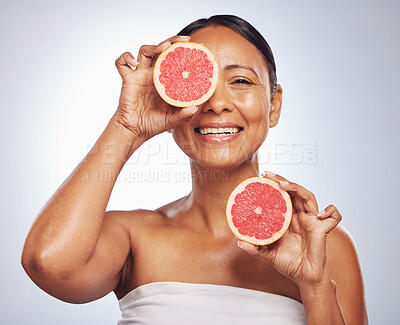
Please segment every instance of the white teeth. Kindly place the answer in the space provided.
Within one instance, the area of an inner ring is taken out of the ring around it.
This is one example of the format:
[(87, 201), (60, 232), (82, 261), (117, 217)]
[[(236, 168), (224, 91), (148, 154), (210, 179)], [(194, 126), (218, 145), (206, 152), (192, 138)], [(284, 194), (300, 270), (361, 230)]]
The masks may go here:
[(204, 135), (205, 134), (212, 134), (218, 136), (223, 136), (227, 134), (235, 134), (239, 132), (239, 128), (238, 127), (234, 127), (232, 128), (199, 128), (199, 132)]

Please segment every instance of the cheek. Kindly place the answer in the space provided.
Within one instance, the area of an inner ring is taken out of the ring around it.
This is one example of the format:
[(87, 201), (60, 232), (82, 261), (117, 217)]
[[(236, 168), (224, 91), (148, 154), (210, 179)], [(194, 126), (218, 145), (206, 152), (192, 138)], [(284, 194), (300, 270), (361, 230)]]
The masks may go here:
[(251, 143), (248, 148), (254, 153), (262, 144), (266, 138), (269, 130), (269, 114), (268, 97), (265, 93), (264, 89), (256, 91), (256, 89), (251, 92), (243, 92), (235, 96), (236, 101), (235, 105), (240, 112), (247, 124), (248, 130), (247, 138)]
[(248, 123), (254, 123), (261, 124), (267, 126), (268, 124), (268, 97), (265, 93), (265, 91), (253, 90), (255, 91), (250, 91), (236, 92), (234, 95), (234, 100), (236, 108), (238, 109), (244, 118)]

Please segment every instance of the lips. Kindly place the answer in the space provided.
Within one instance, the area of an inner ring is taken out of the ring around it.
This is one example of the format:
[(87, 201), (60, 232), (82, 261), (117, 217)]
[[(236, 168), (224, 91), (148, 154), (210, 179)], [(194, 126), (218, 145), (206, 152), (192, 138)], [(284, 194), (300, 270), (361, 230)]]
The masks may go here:
[(218, 122), (212, 123), (202, 124), (194, 128), (195, 132), (203, 141), (211, 143), (216, 143), (227, 142), (232, 141), (238, 137), (243, 129), (244, 128), (234, 123), (228, 122)]

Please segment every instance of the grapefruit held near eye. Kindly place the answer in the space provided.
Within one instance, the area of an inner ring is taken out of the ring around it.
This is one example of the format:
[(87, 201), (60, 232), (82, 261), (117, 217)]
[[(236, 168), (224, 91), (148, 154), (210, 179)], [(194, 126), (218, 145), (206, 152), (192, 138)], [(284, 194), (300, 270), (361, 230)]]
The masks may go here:
[(218, 78), (218, 67), (217, 62), (213, 54), (202, 44), (191, 42), (178, 42), (174, 43), (161, 53), (156, 61), (154, 68), (153, 78), (156, 89), (160, 96), (169, 104), (176, 107), (186, 107), (200, 105), (209, 99), (215, 91)]
[(275, 181), (262, 177), (253, 177), (243, 181), (231, 193), (227, 203), (226, 213), (228, 224), (235, 236), (244, 241), (257, 245), (267, 245), (272, 243), (282, 237), (290, 225), (292, 214), (292, 203), (289, 195), (285, 190), (281, 189)]

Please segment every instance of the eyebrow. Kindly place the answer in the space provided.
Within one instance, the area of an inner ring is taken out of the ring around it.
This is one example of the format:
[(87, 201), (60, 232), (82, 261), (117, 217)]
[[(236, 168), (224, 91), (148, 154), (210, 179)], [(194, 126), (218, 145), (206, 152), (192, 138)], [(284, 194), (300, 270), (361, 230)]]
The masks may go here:
[(229, 71), (227, 70), (240, 69), (246, 69), (252, 72), (259, 78), (259, 77), (255, 70), (252, 68), (245, 65), (239, 64), (229, 64), (231, 65), (226, 65), (224, 68), (224, 70)]

